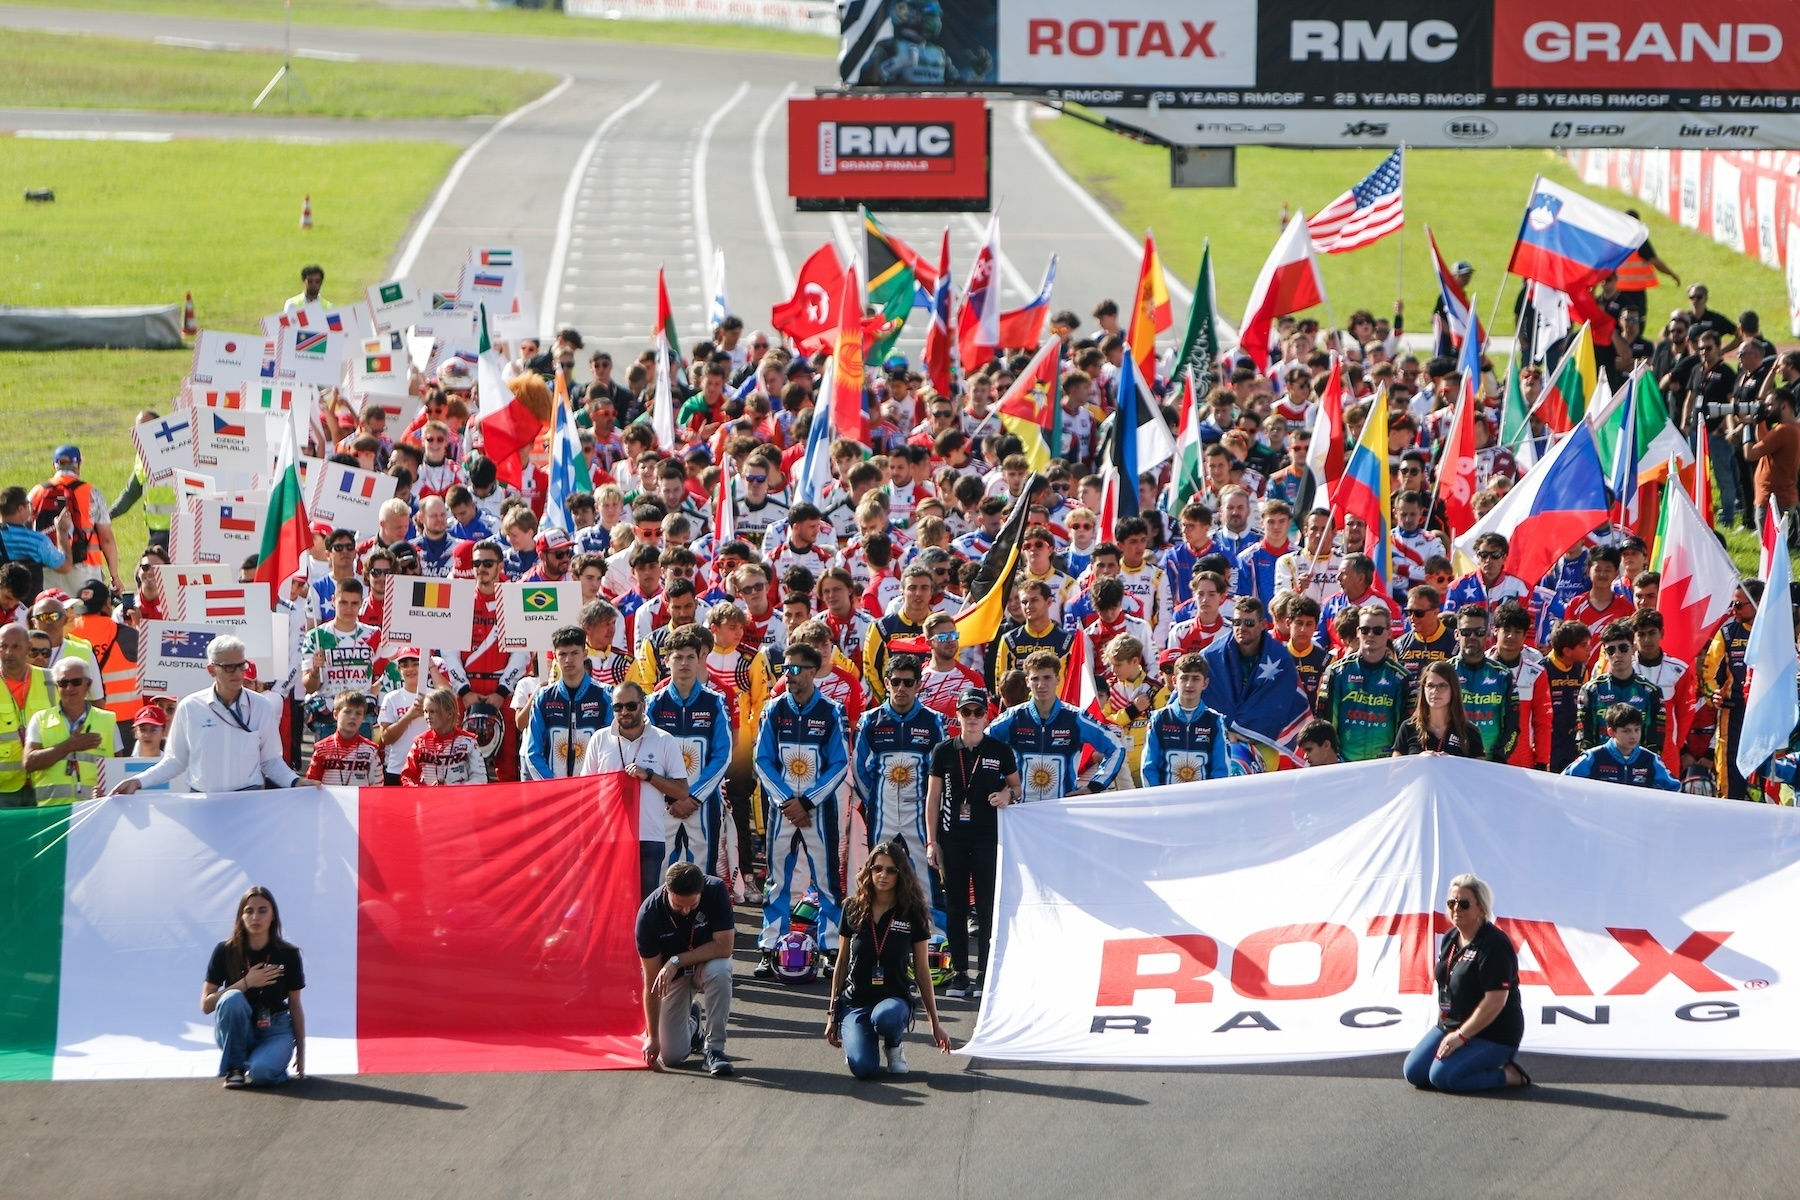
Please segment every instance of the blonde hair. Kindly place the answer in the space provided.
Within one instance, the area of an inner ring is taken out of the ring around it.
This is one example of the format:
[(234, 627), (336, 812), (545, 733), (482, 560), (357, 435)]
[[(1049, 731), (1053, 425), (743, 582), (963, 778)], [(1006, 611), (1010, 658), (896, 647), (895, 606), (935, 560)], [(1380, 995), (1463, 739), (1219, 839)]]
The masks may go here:
[(1493, 892), (1487, 883), (1474, 874), (1465, 872), (1457, 875), (1450, 880), (1449, 886), (1452, 892), (1466, 889), (1473, 893), (1485, 919), (1491, 922), (1495, 920)]

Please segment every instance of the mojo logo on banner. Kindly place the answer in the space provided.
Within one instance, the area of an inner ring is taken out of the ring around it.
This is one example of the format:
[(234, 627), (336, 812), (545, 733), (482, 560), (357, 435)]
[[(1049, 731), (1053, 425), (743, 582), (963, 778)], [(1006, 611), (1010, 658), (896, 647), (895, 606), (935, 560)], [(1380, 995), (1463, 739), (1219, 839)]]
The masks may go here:
[(1783, 988), (1800, 966), (1800, 950), (1785, 933), (1781, 899), (1800, 881), (1800, 813), (1655, 793), (1459, 760), (1411, 758), (1330, 769), (1329, 786), (1305, 772), (1180, 785), (1103, 800), (1060, 800), (1004, 811), (994, 973), (968, 1054), (999, 1059), (1164, 1065), (1330, 1058), (1408, 1050), (1437, 1016), (1433, 971), (1449, 878), (1471, 870), (1493, 885), (1500, 926), (1519, 948), (1526, 1050), (1627, 1057), (1800, 1058)]

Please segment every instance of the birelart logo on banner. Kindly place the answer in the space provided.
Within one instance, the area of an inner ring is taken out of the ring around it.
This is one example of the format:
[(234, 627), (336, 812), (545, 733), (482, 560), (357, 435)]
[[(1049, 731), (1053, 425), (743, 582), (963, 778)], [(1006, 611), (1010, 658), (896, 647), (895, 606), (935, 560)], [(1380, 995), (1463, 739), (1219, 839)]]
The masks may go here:
[(1107, 5), (1102, 15), (1082, 0), (1000, 0), (998, 23), (999, 55), (1005, 77), (1010, 81), (1053, 85), (1102, 84), (1125, 86), (1200, 86), (1251, 87), (1256, 85), (1257, 0), (1199, 0), (1193, 3), (1175, 3), (1170, 0), (1125, 0)]

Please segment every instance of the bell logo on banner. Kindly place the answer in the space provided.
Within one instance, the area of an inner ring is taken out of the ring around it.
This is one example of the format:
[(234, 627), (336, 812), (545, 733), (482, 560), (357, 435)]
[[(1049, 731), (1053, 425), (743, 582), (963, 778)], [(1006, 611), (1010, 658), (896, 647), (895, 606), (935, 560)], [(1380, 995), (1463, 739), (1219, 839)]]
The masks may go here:
[(389, 575), (384, 596), (382, 635), (384, 641), (390, 640), (426, 649), (459, 653), (471, 648), (477, 583), (471, 579), (431, 579)]
[(500, 645), (502, 649), (539, 651), (552, 649), (551, 640), (557, 630), (577, 623), (575, 618), (581, 606), (580, 582), (571, 580), (546, 583), (506, 583), (501, 585)]

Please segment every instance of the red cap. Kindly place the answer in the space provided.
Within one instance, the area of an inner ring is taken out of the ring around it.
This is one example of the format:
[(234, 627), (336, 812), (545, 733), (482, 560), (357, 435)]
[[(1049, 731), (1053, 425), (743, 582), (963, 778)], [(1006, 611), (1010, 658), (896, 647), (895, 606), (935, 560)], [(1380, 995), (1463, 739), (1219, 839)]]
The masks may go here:
[(145, 704), (135, 714), (132, 721), (132, 726), (143, 725), (166, 726), (167, 722), (162, 710), (155, 704)]

